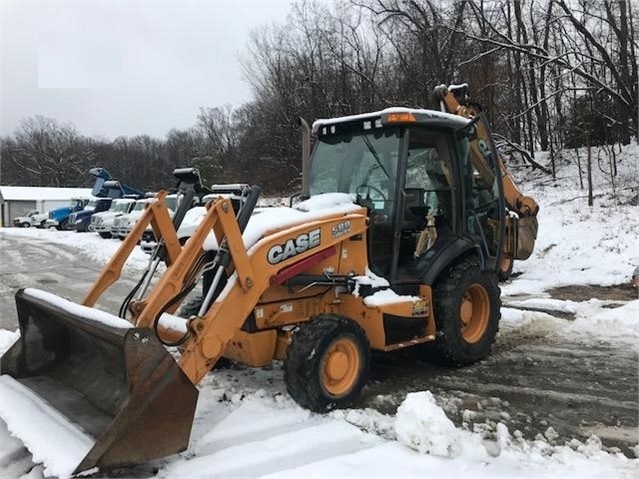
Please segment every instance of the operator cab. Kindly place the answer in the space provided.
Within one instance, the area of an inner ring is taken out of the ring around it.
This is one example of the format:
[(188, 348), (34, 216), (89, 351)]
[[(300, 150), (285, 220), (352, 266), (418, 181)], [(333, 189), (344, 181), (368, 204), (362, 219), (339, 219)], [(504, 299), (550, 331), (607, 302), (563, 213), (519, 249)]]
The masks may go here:
[[(408, 294), (416, 284), (432, 284), (438, 273), (466, 252), (476, 252), (486, 270), (495, 268), (502, 250), (504, 205), (499, 172), (493, 145), (477, 145), (477, 128), (488, 128), (483, 115), (471, 121), (461, 117), (435, 111), (393, 108), (370, 114), (327, 120), (318, 120), (313, 126), (315, 145), (310, 161), (309, 188), (310, 195), (332, 192), (352, 193), (357, 203), (368, 208), (371, 221), (368, 242), (369, 264), (374, 273), (385, 276), (395, 287), (405, 283)], [(471, 148), (479, 148), (482, 160), (471, 154)]]

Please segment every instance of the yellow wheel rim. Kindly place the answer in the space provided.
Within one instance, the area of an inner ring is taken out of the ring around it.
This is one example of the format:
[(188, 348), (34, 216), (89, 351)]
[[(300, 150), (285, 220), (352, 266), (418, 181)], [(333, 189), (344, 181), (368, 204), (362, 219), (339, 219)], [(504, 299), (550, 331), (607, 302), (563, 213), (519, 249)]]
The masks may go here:
[(324, 387), (329, 394), (336, 396), (342, 396), (350, 392), (357, 382), (360, 368), (360, 355), (357, 346), (351, 339), (342, 338), (334, 341), (329, 347), (324, 356), (322, 371), (322, 378)]
[(490, 302), (488, 294), (485, 288), (478, 284), (473, 284), (468, 289), (463, 296), (460, 308), (460, 324), (462, 336), (467, 343), (476, 343), (484, 336), (489, 322), (490, 314)]

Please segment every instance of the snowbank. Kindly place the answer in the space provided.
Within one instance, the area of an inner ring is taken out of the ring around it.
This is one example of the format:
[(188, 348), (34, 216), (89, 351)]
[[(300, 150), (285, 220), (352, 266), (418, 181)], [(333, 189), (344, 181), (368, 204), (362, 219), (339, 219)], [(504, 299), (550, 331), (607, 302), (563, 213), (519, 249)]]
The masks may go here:
[(435, 398), (429, 390), (424, 392), (409, 393), (404, 401), (398, 408), (395, 423), (395, 429), (398, 441), (407, 446), (423, 454), (430, 454), (445, 457), (455, 457), (460, 453), (459, 438), (458, 430), (442, 409), (436, 405)]
[[(639, 190), (639, 145), (629, 145), (621, 148), (621, 152), (617, 154), (618, 170), (614, 192), (608, 172), (609, 159), (609, 147), (594, 148), (592, 153), (595, 160), (593, 166), (594, 206), (588, 207), (587, 190), (580, 188), (575, 151), (561, 151), (563, 160), (558, 160), (558, 172), (556, 181), (542, 174), (511, 168), (520, 189), (540, 204), (538, 237), (533, 254), (527, 261), (515, 261), (514, 272), (523, 274), (501, 287), (505, 295), (534, 294), (555, 286), (593, 284), (605, 286), (630, 282), (632, 272), (639, 264), (639, 206), (630, 205), (632, 198)], [(536, 160), (543, 164), (548, 161), (548, 153), (536, 153)], [(586, 150), (580, 149), (581, 163), (585, 164)]]

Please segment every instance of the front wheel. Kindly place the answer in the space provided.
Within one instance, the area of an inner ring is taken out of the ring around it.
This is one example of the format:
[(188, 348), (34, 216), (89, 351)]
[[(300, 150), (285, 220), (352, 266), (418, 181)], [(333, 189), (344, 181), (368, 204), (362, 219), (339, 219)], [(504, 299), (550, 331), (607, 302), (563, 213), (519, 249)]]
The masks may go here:
[(284, 363), (284, 377), (288, 392), (300, 405), (315, 411), (324, 411), (332, 409), (349, 407), (359, 395), (367, 381), (370, 368), (370, 347), (364, 332), (357, 323), (344, 317), (328, 314), (323, 314), (308, 322), (302, 323), (294, 333)]
[(63, 230), (67, 230), (68, 228), (68, 221), (69, 220), (65, 219), (61, 221), (60, 221), (56, 228), (57, 229), (62, 231)]
[(482, 272), (476, 257), (460, 261), (447, 270), (435, 286), (434, 293), (434, 310), (438, 337), (434, 344), (435, 351), (432, 357), (436, 362), (452, 366), (465, 366), (481, 360), (488, 356), (499, 327), (500, 311), (501, 306), (500, 291), (494, 274), (490, 272)]
[(99, 236), (104, 239), (108, 239), (112, 237), (111, 233), (103, 232), (99, 232)]

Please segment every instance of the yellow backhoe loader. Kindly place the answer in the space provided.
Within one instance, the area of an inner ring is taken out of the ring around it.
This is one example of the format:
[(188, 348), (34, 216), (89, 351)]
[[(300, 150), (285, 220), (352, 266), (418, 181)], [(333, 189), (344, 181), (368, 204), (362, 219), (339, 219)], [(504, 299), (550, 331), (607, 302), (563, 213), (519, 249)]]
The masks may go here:
[[(517, 190), (497, 154), (484, 114), (467, 110), (443, 87), (436, 91), (447, 112), (401, 108), (315, 122), (311, 130), (303, 127), (307, 153), (310, 135), (315, 139), (312, 155), (305, 155), (302, 200), (292, 208), (254, 209), (261, 189), (241, 184), (212, 186), (216, 199), (208, 204), (206, 216), (183, 246), (175, 234), (188, 206), (181, 206), (171, 220), (163, 191), (152, 201), (80, 305), (36, 289), (23, 289), (15, 293), (21, 337), (2, 357), (0, 382), (7, 402), (31, 401), (82, 436), (85, 445), (72, 473), (142, 462), (182, 451), (187, 447), (198, 394), (197, 385), (222, 356), (257, 368), (282, 359), (287, 392), (300, 404), (317, 412), (351, 405), (366, 383), (372, 350), (385, 352), (430, 342), (439, 361), (454, 366), (468, 365), (487, 357), (498, 330), (501, 301), (496, 277), (505, 259), (522, 258), (531, 252), (535, 234), (521, 234), (519, 230), (536, 231), (536, 204)], [(124, 263), (149, 224), (159, 242), (144, 275), (123, 302), (117, 317), (94, 308), (98, 299), (119, 277)], [(0, 403), (0, 414), (15, 433), (45, 436), (53, 432), (32, 418), (15, 419), (20, 411), (7, 411)], [(183, 196), (182, 205), (189, 205), (201, 186), (197, 169), (175, 170)], [(31, 430), (16, 426), (19, 421), (34, 421)], [(203, 285), (202, 295), (189, 302), (199, 284)], [(37, 443), (36, 438), (25, 438), (26, 446)], [(157, 273), (161, 261), (167, 266), (161, 274)]]

